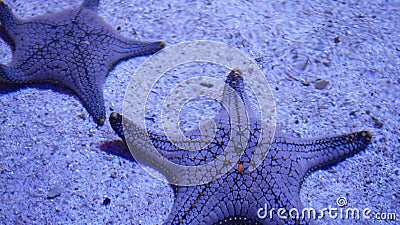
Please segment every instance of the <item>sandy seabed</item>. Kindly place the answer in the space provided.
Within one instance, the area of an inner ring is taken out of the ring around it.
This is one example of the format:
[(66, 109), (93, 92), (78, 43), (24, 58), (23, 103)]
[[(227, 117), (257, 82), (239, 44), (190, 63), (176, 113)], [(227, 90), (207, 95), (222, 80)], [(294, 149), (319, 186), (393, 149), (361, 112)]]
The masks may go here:
[[(301, 198), (304, 206), (319, 209), (336, 206), (337, 197), (346, 197), (349, 207), (361, 209), (369, 208), (375, 213), (397, 213), (397, 221), (379, 220), (334, 220), (327, 218), (317, 221), (322, 224), (400, 224), (400, 116), (398, 108), (400, 104), (400, 1), (332, 1), (328, 0), (302, 1), (131, 1), (108, 0), (100, 2), (99, 14), (113, 27), (126, 36), (144, 40), (163, 40), (169, 45), (192, 40), (209, 40), (222, 42), (239, 49), (255, 60), (265, 74), (275, 96), (279, 127), (288, 134), (307, 138), (346, 133), (366, 129), (373, 133), (372, 144), (363, 152), (327, 170), (321, 170), (313, 173), (306, 179), (301, 192)], [(150, 176), (134, 162), (107, 122), (103, 127), (97, 127), (77, 97), (65, 89), (44, 84), (24, 86), (20, 88), (0, 85), (0, 222), (6, 224), (159, 224), (167, 217), (173, 199), (172, 189), (166, 184)], [(147, 57), (138, 57), (120, 63), (110, 73), (106, 80), (104, 93), (108, 115), (113, 111), (121, 112), (125, 91), (136, 69)], [(79, 5), (81, 1), (39, 1), (7, 0), (6, 2), (19, 17), (26, 18)], [(0, 46), (0, 56), (2, 64), (10, 63), (12, 51), (1, 41)], [(190, 115), (190, 119), (202, 117), (202, 113)], [(325, 87), (320, 86), (322, 81), (329, 81)]]

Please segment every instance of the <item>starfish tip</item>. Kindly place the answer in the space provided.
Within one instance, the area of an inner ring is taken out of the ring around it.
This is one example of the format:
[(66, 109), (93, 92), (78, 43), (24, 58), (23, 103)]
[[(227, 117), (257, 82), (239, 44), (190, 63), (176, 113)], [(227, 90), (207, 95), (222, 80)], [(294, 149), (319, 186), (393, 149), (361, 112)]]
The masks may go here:
[(98, 125), (102, 126), (103, 124), (104, 126), (105, 120), (106, 119), (100, 119), (97, 121)]
[(109, 118), (112, 119), (119, 119), (117, 118), (121, 115), (119, 113), (113, 112), (111, 113)]
[(236, 67), (232, 69), (231, 73), (234, 73), (236, 75), (242, 75), (243, 73), (243, 71), (239, 68)]
[(373, 135), (372, 134), (370, 131), (361, 131), (361, 136), (365, 138), (369, 141), (371, 140)]
[[(163, 48), (167, 45), (166, 44), (164, 41), (159, 41), (160, 47)], [(2, 0), (0, 0), (0, 1), (1, 1)]]

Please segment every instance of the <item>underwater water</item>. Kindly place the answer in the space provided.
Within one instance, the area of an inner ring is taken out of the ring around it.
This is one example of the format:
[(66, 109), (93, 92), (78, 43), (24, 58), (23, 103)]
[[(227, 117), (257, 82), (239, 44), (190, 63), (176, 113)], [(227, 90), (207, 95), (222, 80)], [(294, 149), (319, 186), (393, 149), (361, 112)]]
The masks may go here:
[[(326, 218), (316, 221), (321, 224), (398, 224), (400, 220), (400, 115), (398, 109), (400, 102), (400, 1), (331, 1), (327, 0), (307, 1), (139, 1), (100, 0), (99, 15), (122, 35), (142, 40), (164, 40), (168, 46), (186, 41), (201, 40), (219, 41), (241, 50), (256, 62), (265, 75), (275, 97), (278, 127), (287, 134), (308, 138), (368, 130), (373, 134), (372, 143), (362, 152), (328, 169), (314, 172), (306, 179), (301, 191), (301, 199), (304, 206), (319, 209), (336, 206), (338, 197), (346, 197), (349, 207), (360, 209), (370, 208), (374, 213), (395, 213), (398, 220), (337, 220)], [(0, 221), (5, 224), (111, 224), (162, 224), (173, 204), (173, 192), (169, 186), (147, 174), (132, 158), (107, 122), (98, 127), (74, 93), (63, 88), (45, 84), (18, 86), (0, 84)], [(112, 111), (121, 112), (125, 90), (139, 65), (148, 57), (133, 58), (120, 63), (110, 72), (104, 85), (104, 94), (107, 117)], [(5, 1), (15, 14), (23, 19), (78, 6), (82, 1)], [(190, 127), (216, 106), (208, 103), (202, 108), (187, 109), (185, 126)], [(11, 62), (11, 49), (2, 41), (0, 47), (1, 64)], [(159, 82), (154, 92), (161, 94), (164, 86), (172, 87), (167, 79)], [(206, 69), (200, 71), (205, 74), (218, 71)]]

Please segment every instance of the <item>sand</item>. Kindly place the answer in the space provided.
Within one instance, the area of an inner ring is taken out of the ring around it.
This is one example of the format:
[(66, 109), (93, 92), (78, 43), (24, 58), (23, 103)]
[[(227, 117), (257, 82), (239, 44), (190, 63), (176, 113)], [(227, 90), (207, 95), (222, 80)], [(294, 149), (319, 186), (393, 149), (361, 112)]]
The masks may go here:
[[(266, 4), (259, 1), (188, 1), (184, 3), (177, 1), (136, 1), (102, 0), (98, 13), (114, 28), (119, 28), (122, 34), (142, 40), (163, 40), (169, 45), (192, 40), (208, 40), (219, 41), (241, 50), (258, 63), (272, 88), (276, 103), (279, 127), (288, 134), (308, 138), (346, 133), (366, 129), (373, 133), (372, 144), (363, 152), (331, 168), (314, 172), (306, 180), (300, 193), (304, 206), (320, 209), (330, 206), (335, 207), (337, 198), (346, 197), (349, 207), (360, 209), (369, 208), (375, 213), (397, 213), (397, 220), (335, 220), (326, 218), (317, 221), (322, 224), (398, 224), (400, 220), (400, 115), (398, 109), (400, 102), (400, 74), (399, 1), (270, 1)], [(7, 224), (162, 224), (173, 202), (172, 189), (166, 184), (152, 177), (136, 164), (107, 122), (104, 126), (98, 127), (77, 98), (71, 91), (45, 84), (16, 87), (0, 85), (0, 223)], [(113, 111), (121, 112), (125, 91), (136, 69), (147, 57), (137, 57), (118, 64), (110, 73), (106, 80), (104, 93), (108, 115)], [(18, 16), (24, 18), (64, 9), (81, 4), (78, 0), (62, 1), (39, 1), (7, 0), (6, 2)], [(0, 56), (3, 65), (11, 61), (11, 50), (1, 41)], [(199, 118), (204, 115), (200, 112), (191, 117)]]

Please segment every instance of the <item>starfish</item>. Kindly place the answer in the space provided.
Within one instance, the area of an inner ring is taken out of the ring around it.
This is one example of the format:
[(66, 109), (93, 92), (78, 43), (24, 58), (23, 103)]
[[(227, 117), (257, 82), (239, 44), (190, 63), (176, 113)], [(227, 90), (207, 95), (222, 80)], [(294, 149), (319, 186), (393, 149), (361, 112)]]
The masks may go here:
[[(224, 99), (239, 97), (243, 100), (249, 116), (250, 132), (247, 147), (235, 166), (220, 177), (207, 183), (191, 186), (171, 184), (175, 195), (173, 207), (164, 224), (311, 224), (313, 220), (301, 214), (303, 207), (299, 196), (302, 183), (309, 173), (318, 169), (333, 165), (359, 152), (367, 147), (371, 141), (372, 135), (369, 131), (363, 131), (318, 139), (302, 139), (287, 136), (277, 131), (262, 163), (253, 171), (249, 170), (249, 159), (258, 143), (260, 133), (259, 120), (249, 105), (248, 97), (244, 89), (244, 82), (239, 70), (233, 70), (228, 76), (225, 82)], [(228, 139), (229, 134), (234, 127), (226, 118), (226, 114), (222, 109), (214, 119), (217, 129), (214, 140), (207, 146), (198, 151), (190, 151), (179, 149), (164, 136), (142, 130), (139, 126), (115, 112), (110, 115), (110, 123), (115, 132), (132, 147), (144, 152), (149, 152), (149, 144), (153, 144), (164, 157), (176, 163), (190, 164), (191, 162), (200, 163), (214, 159), (216, 154), (220, 154)], [(296, 209), (300, 212), (293, 217), (288, 213), (290, 209)], [(238, 95), (232, 95), (227, 88), (228, 84)], [(170, 180), (171, 176), (164, 171), (160, 171)], [(239, 107), (232, 101), (226, 101), (232, 103), (231, 108)], [(146, 138), (152, 139), (151, 143), (143, 142)], [(150, 162), (149, 166), (155, 165)]]
[(106, 118), (103, 94), (105, 77), (115, 64), (122, 60), (137, 56), (152, 54), (163, 48), (166, 44), (161, 41), (147, 42), (130, 39), (119, 34), (99, 17), (96, 11), (99, 5), (99, 0), (86, 0), (79, 6), (56, 13), (34, 17), (29, 19), (21, 19), (16, 17), (4, 2), (0, 0), (0, 37), (10, 46), (14, 57), (9, 65), (0, 65), (0, 81), (7, 83), (19, 84), (36, 83), (50, 83), (63, 86), (72, 90), (80, 99), (97, 124), (102, 125)]

